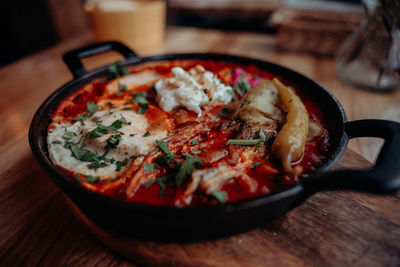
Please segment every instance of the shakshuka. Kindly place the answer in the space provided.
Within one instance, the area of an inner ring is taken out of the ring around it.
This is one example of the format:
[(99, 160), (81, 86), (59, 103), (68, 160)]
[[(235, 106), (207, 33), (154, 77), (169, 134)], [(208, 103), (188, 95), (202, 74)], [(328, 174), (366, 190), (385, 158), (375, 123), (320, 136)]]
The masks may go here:
[(232, 202), (267, 194), (279, 190), (304, 177), (323, 163), (329, 146), (329, 138), (323, 113), (302, 90), (282, 79), (251, 65), (241, 65), (236, 63), (195, 60), (176, 60), (145, 63), (127, 68), (119, 63), (110, 66), (107, 77), (98, 78), (85, 85), (62, 102), (52, 116), (52, 121), (48, 129), (47, 141), (50, 159), (56, 166), (87, 189), (131, 202), (179, 207), (197, 205), (215, 205)]

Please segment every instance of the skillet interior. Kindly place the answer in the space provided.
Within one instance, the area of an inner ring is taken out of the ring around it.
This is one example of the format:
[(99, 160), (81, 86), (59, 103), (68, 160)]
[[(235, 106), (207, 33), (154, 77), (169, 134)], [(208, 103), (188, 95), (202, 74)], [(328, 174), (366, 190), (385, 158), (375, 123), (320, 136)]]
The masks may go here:
[[(81, 186), (59, 170), (49, 160), (46, 140), (48, 124), (52, 121), (50, 117), (61, 101), (84, 85), (98, 77), (104, 76), (108, 72), (108, 67), (103, 67), (87, 74), (63, 86), (55, 92), (44, 102), (35, 115), (32, 121), (29, 134), (29, 140), (34, 156), (45, 169), (53, 180), (64, 192), (86, 215), (100, 226), (110, 230), (146, 239), (167, 240), (196, 240), (213, 238), (246, 231), (266, 223), (282, 215), (302, 202), (306, 193), (301, 182), (293, 185), (285, 190), (272, 194), (230, 204), (212, 207), (189, 207), (181, 208), (153, 206), (126, 202), (108, 197), (88, 190)], [(344, 124), (347, 120), (342, 107), (332, 95), (318, 84), (298, 73), (274, 64), (249, 58), (217, 54), (173, 54), (140, 58), (131, 58), (121, 63), (128, 66), (150, 61), (185, 59), (201, 59), (219, 61), (229, 61), (244, 64), (250, 64), (283, 78), (299, 87), (305, 95), (309, 95), (314, 102), (325, 112), (328, 130), (331, 137), (331, 143), (327, 158), (323, 164), (316, 172), (326, 171), (338, 160), (345, 148), (348, 139), (344, 132)]]

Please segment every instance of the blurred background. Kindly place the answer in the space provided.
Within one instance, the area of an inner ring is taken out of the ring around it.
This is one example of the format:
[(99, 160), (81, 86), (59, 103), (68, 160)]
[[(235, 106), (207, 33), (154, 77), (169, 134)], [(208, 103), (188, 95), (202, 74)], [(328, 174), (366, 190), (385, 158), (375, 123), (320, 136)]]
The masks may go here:
[[(317, 56), (333, 57), (337, 51), (339, 44), (357, 27), (363, 16), (363, 9), (359, 0), (248, 0), (244, 1), (234, 0), (167, 0), (166, 5), (167, 9), (166, 26), (185, 26), (217, 29), (225, 31), (255, 32), (270, 35), (276, 35), (276, 44), (279, 49), (311, 53)], [(0, 1), (0, 31), (2, 36), (0, 62), (1, 66), (19, 59), (25, 56), (75, 36), (93, 31), (93, 24), (84, 8), (88, 1), (78, 0), (14, 0), (12, 1)]]

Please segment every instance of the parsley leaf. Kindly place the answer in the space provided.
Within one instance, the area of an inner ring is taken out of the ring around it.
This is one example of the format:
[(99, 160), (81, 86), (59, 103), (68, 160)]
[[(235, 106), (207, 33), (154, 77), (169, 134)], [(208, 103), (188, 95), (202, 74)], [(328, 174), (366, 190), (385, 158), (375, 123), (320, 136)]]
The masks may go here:
[(254, 168), (261, 164), (260, 162), (254, 162), (250, 167), (250, 168)]
[(229, 139), (226, 145), (241, 145), (245, 146), (254, 145), (258, 144), (262, 142), (262, 139), (253, 139), (249, 140), (243, 139)]
[(153, 164), (144, 164), (143, 167), (144, 171), (148, 173), (152, 173), (154, 171), (155, 167), (155, 165)]
[(113, 135), (108, 138), (107, 138), (106, 142), (107, 142), (106, 148), (105, 148), (107, 151), (107, 148), (112, 149), (112, 148), (116, 148), (118, 144), (119, 144), (122, 139), (121, 135), (119, 134), (115, 135)]
[(241, 96), (242, 96), (246, 93), (251, 89), (249, 84), (247, 80), (243, 77), (240, 77), (237, 84), (234, 86), (233, 90), (239, 94)]
[(89, 118), (98, 110), (98, 105), (93, 102), (89, 102), (89, 100), (86, 104), (87, 108), (87, 111), (81, 114), (72, 120), (75, 121), (80, 121), (83, 126), (84, 124), (84, 122), (83, 121)]
[(195, 155), (205, 152), (206, 152), (208, 151), (204, 149), (200, 151), (198, 150), (193, 151), (192, 154)]
[(151, 134), (148, 130), (144, 135), (143, 133), (143, 137), (147, 137), (151, 135)]
[(96, 176), (97, 177), (89, 176), (85, 178), (84, 181), (89, 183), (92, 184), (100, 182), (101, 179), (100, 178)]
[(169, 158), (174, 158), (175, 156), (168, 148), (165, 142), (160, 140), (157, 140), (155, 141), (156, 143), (159, 147), (166, 155)]
[(199, 141), (196, 139), (192, 140), (191, 143), (192, 145), (196, 145), (199, 144)]
[(138, 155), (134, 155), (129, 158), (134, 159), (136, 159), (140, 157), (144, 157), (144, 155), (142, 154), (136, 154)]
[(92, 102), (87, 102), (87, 109), (92, 116), (98, 109), (98, 107), (96, 103)]
[(227, 192), (223, 191), (215, 190), (216, 191), (212, 191), (211, 194), (214, 197), (221, 203), (222, 203), (226, 202), (227, 198)]
[(95, 138), (101, 137), (102, 136), (110, 131), (120, 133), (118, 134), (123, 134), (122, 132), (118, 131), (121, 127), (122, 129), (123, 124), (129, 124), (123, 116), (121, 116), (121, 120), (117, 120), (113, 122), (110, 126), (106, 126), (100, 123), (97, 123), (97, 127), (87, 133), (87, 137), (88, 135), (90, 139)]
[(117, 61), (115, 64), (110, 66), (108, 70), (109, 71), (107, 75), (107, 80), (111, 80), (116, 78), (122, 76), (129, 74), (129, 69), (125, 66), (123, 66), (121, 62)]
[(84, 122), (83, 121), (87, 119), (91, 116), (89, 113), (83, 113), (81, 114), (72, 120), (75, 121), (80, 121), (83, 126), (84, 124)]
[(160, 187), (160, 199), (161, 197), (162, 199), (166, 192), (166, 188), (164, 182), (166, 182), (170, 175), (166, 175), (166, 176), (159, 177), (155, 179), (153, 179), (149, 181), (144, 185), (147, 187), (148, 187), (155, 183), (157, 183)]
[(267, 140), (266, 139), (266, 136), (263, 131), (264, 130), (260, 129), (259, 134), (260, 139), (263, 141)]
[(117, 85), (118, 87), (118, 89), (116, 93), (114, 93), (118, 96), (121, 96), (122, 95), (122, 91), (127, 92), (127, 85), (125, 84), (121, 84), (119, 81)]
[(96, 153), (94, 153), (89, 150), (85, 148), (85, 143), (80, 146), (76, 144), (69, 141), (65, 141), (64, 147), (71, 150), (72, 154), (73, 157), (83, 162), (91, 162), (88, 166), (89, 169), (96, 169), (107, 166), (107, 162), (111, 161), (105, 157), (106, 153), (105, 154), (101, 156)]
[(117, 172), (121, 170), (121, 168), (127, 164), (128, 163), (128, 159), (125, 159), (125, 160), (121, 162), (122, 161), (117, 161), (116, 163), (116, 167), (115, 171)]
[(148, 100), (149, 96), (146, 92), (141, 92), (137, 93), (134, 93), (131, 101), (133, 105), (134, 104), (136, 103), (139, 104), (140, 108), (138, 108), (137, 112), (138, 114), (142, 114), (146, 112), (148, 109), (147, 98)]
[(188, 154), (182, 154), (185, 158), (185, 160), (180, 167), (175, 177), (175, 181), (177, 186), (180, 186), (185, 181), (187, 177), (191, 175), (191, 174), (195, 168), (196, 167), (202, 167), (201, 160), (200, 158), (196, 156), (192, 156)]
[(223, 108), (222, 109), (220, 113), (218, 113), (218, 116), (226, 118), (229, 118), (231, 114), (230, 115), (230, 111), (229, 108), (225, 107)]
[(72, 132), (73, 131), (68, 131), (66, 128), (63, 135), (63, 138), (67, 140), (71, 140), (72, 138), (72, 137), (76, 136), (76, 133)]
[(81, 182), (80, 175), (79, 174), (75, 174), (75, 176), (74, 176), (77, 181), (80, 182)]

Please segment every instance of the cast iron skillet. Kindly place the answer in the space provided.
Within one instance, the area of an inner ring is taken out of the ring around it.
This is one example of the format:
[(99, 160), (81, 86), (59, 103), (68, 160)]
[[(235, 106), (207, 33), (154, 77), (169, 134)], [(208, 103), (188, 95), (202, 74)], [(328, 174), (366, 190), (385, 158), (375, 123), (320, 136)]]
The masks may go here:
[[(214, 238), (246, 231), (262, 225), (284, 214), (301, 203), (308, 197), (321, 190), (356, 190), (379, 194), (393, 193), (400, 188), (400, 123), (381, 120), (364, 120), (349, 122), (340, 104), (329, 92), (310, 79), (289, 69), (264, 61), (243, 57), (220, 54), (175, 54), (154, 56), (141, 58), (121, 43), (113, 42), (106, 42), (89, 46), (66, 53), (63, 58), (75, 79), (54, 92), (39, 108), (32, 121), (29, 133), (29, 140), (34, 156), (54, 181), (73, 202), (77, 206), (98, 225), (109, 230), (145, 239), (160, 240), (196, 240)], [(236, 62), (244, 65), (251, 64), (278, 76), (298, 86), (320, 106), (327, 115), (328, 127), (332, 144), (329, 150), (329, 156), (320, 168), (308, 177), (280, 192), (235, 203), (217, 206), (174, 208), (131, 203), (109, 197), (87, 190), (54, 166), (49, 159), (46, 140), (47, 130), (53, 112), (62, 100), (95, 78), (106, 75), (109, 69), (105, 67), (88, 72), (83, 67), (81, 59), (109, 51), (117, 51), (127, 59), (121, 63), (127, 67), (148, 61), (184, 59), (199, 59)], [(349, 140), (356, 137), (379, 137), (385, 140), (374, 168), (367, 170), (345, 170), (326, 172), (341, 156)]]

